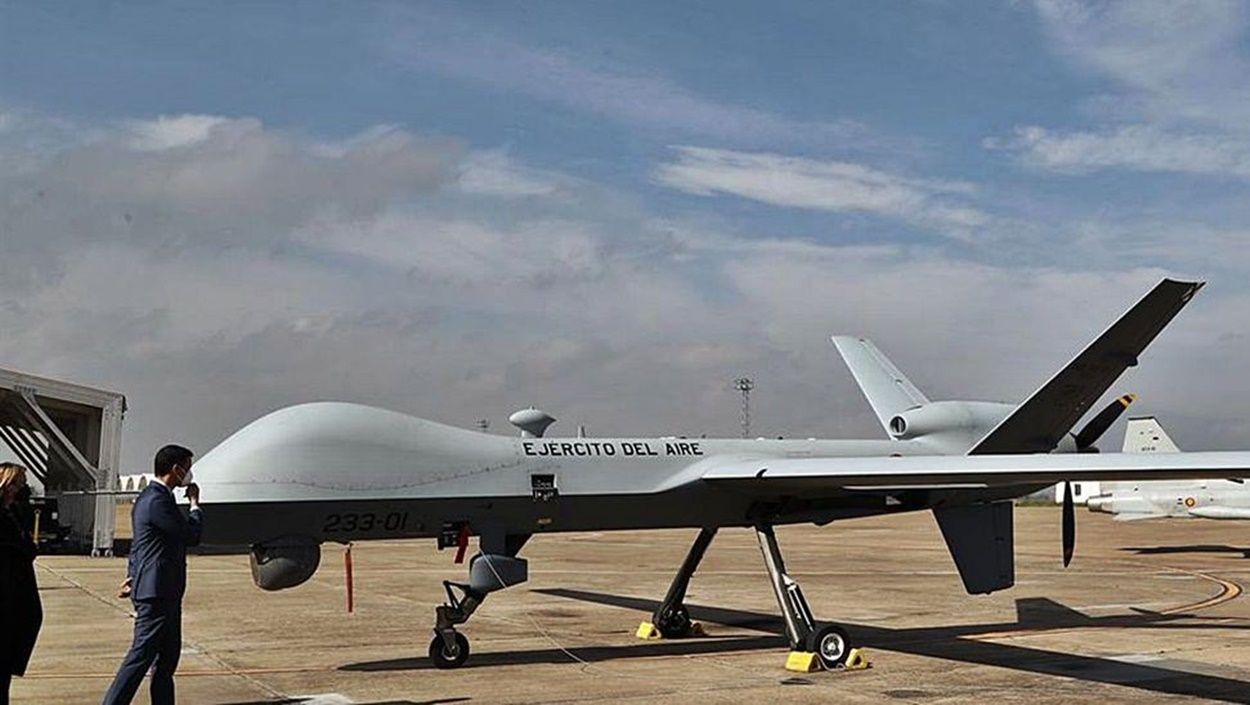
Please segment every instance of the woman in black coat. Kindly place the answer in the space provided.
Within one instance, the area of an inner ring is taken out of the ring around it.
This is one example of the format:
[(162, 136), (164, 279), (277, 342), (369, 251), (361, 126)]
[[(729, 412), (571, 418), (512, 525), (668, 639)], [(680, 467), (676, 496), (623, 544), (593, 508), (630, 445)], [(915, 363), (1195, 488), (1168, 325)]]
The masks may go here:
[(11, 463), (0, 463), (0, 705), (8, 705), (11, 677), (24, 675), (42, 623), (42, 609), (37, 587), (33, 562), (36, 554), (36, 548), (27, 521), (30, 491), (27, 485), (25, 468)]

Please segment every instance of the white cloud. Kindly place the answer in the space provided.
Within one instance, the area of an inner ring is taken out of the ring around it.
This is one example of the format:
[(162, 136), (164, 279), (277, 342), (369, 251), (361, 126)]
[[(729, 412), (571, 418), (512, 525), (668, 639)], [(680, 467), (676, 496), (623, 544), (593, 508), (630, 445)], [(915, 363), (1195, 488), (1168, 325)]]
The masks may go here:
[[(85, 144), (66, 136), (17, 175), (0, 172), (0, 221), (5, 227), (0, 319), (0, 364), (119, 389), (130, 395), (125, 462), (137, 466), (159, 443), (179, 439), (201, 450), (262, 413), (287, 403), (333, 398), (372, 403), (461, 425), (488, 416), (502, 433), (507, 413), (528, 403), (548, 407), (567, 432), (583, 421), (593, 433), (736, 433), (736, 401), (727, 381), (745, 372), (757, 377), (756, 415), (759, 432), (804, 435), (880, 434), (876, 423), (827, 343), (828, 333), (873, 335), (918, 383), (936, 396), (1017, 397), (1026, 393), (1161, 274), (1147, 263), (1123, 264), (1113, 255), (1082, 260), (1087, 270), (968, 263), (942, 251), (945, 246), (834, 247), (765, 230), (750, 239), (693, 221), (660, 222), (634, 200), (559, 174), (535, 171), (509, 158), (500, 170), (554, 183), (555, 191), (517, 197), (514, 188), (464, 189), (463, 176), (483, 154), (384, 125), (343, 140), (320, 140), (244, 118), (227, 118), (197, 142), (163, 150), (136, 150), (128, 124), (101, 128)], [(1211, 286), (1194, 305), (1211, 307), (1188, 336), (1170, 333), (1159, 345), (1187, 353), (1142, 360), (1161, 402), (1190, 415), (1175, 430), (1193, 446), (1236, 443), (1220, 419), (1238, 418), (1250, 376), (1236, 374), (1250, 354), (1250, 340), (1234, 338), (1250, 304)], [(957, 205), (974, 194), (967, 184), (904, 177), (852, 164), (799, 161), (768, 155), (739, 164), (733, 153), (695, 152), (688, 156), (760, 176), (764, 164), (812, 190), (803, 196), (823, 204), (821, 186), (850, 184), (863, 205), (904, 218), (934, 217), (924, 208)], [(757, 192), (732, 180), (699, 184), (710, 193), (740, 189), (760, 198), (784, 198), (787, 190)], [(1226, 371), (1221, 384), (1204, 383), (1210, 369)], [(907, 200), (896, 192), (921, 194), (919, 212)]]
[[(321, 142), (287, 131), (269, 129), (254, 118), (196, 117), (189, 128), (165, 129), (160, 121), (129, 121), (113, 129), (96, 129), (84, 141), (62, 138), (54, 146), (24, 153), (24, 169), (0, 175), (0, 185), (8, 195), (7, 229), (28, 248), (49, 253), (78, 242), (105, 240), (135, 242), (164, 247), (244, 245), (273, 246), (285, 240), (291, 230), (323, 211), (333, 211), (346, 218), (369, 216), (394, 203), (454, 185), (462, 149), (452, 141), (420, 138), (398, 129), (370, 130), (337, 142)], [(0, 261), (0, 272), (13, 272), (9, 258)], [(184, 125), (178, 118), (164, 125)], [(137, 145), (135, 134), (147, 135)]]
[(1244, 3), (1233, 0), (1124, 0), (1092, 4), (1070, 0), (1035, 0), (1045, 31), (1056, 48), (1080, 67), (1091, 69), (1114, 81), (1117, 100), (1137, 106), (1140, 118), (1150, 122), (1171, 123), (1185, 120), (1244, 132), (1250, 113), (1250, 63), (1245, 52), (1250, 13)]
[(1129, 125), (1096, 132), (1083, 131), (1061, 132), (1034, 126), (1017, 128), (1012, 139), (986, 139), (986, 147), (1008, 151), (1017, 155), (1028, 165), (1042, 169), (1078, 173), (1117, 168), (1139, 171), (1224, 175), (1250, 179), (1250, 141), (1239, 137), (1204, 134), (1170, 133), (1149, 125)]
[(605, 267), (602, 241), (577, 222), (542, 220), (528, 221), (509, 227), (497, 227), (467, 219), (443, 218), (391, 211), (374, 218), (354, 221), (318, 220), (294, 234), (297, 240), (325, 250), (365, 258), (379, 265), (398, 268), (428, 281), (466, 286), (520, 281), (547, 284), (557, 281), (589, 278), (601, 275)]
[(1014, 152), (1029, 166), (1074, 174), (1109, 169), (1132, 171), (1224, 175), (1242, 179), (1250, 175), (1250, 57), (1246, 51), (1250, 37), (1250, 13), (1244, 3), (1218, 0), (1140, 0), (1087, 3), (1070, 0), (1034, 0), (1045, 33), (1055, 50), (1077, 67), (1109, 81), (1108, 89), (1085, 100), (1086, 113), (1103, 124), (1090, 129), (1060, 130), (1036, 126), (1017, 127), (1013, 136), (988, 138), (984, 146)]
[(133, 149), (148, 151), (156, 151), (192, 145), (205, 141), (213, 130), (229, 123), (228, 119), (220, 116), (186, 114), (175, 116), (160, 116), (153, 120), (132, 121), (127, 124), (133, 138), (128, 142)]
[(481, 83), (589, 113), (614, 122), (651, 129), (670, 130), (753, 143), (806, 141), (863, 148), (878, 140), (862, 125), (851, 120), (811, 121), (796, 119), (758, 108), (732, 104), (702, 96), (663, 77), (605, 63), (602, 56), (588, 57), (526, 46), (482, 27), (455, 27), (455, 22), (446, 18), (434, 24), (424, 15), (404, 23), (391, 43), (393, 56), (408, 66)]
[(654, 178), (660, 184), (692, 194), (708, 196), (719, 194), (731, 195), (777, 206), (837, 212), (869, 213), (921, 225), (963, 231), (985, 225), (990, 216), (958, 199), (972, 193), (973, 187), (965, 183), (910, 178), (850, 162), (828, 160), (824, 161), (776, 154), (680, 146), (675, 161), (660, 165), (655, 171)]
[(550, 175), (523, 166), (517, 163), (504, 152), (495, 150), (474, 153), (464, 160), (460, 167), (459, 188), (467, 193), (511, 197), (549, 196), (558, 189), (557, 180)]

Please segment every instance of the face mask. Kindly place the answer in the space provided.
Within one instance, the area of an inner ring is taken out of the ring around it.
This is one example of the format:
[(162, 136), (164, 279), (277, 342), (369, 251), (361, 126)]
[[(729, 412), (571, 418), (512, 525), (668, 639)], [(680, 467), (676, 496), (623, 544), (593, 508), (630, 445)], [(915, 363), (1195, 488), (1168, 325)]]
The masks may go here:
[(183, 488), (193, 483), (193, 469), (188, 469), (182, 480), (181, 485)]
[(15, 493), (15, 501), (21, 503), (29, 503), (32, 493), (30, 486), (24, 486)]
[(176, 473), (178, 478), (177, 482), (171, 486), (174, 487), (185, 487), (192, 483), (193, 475), (191, 468), (184, 468), (180, 465), (176, 465), (173, 472)]

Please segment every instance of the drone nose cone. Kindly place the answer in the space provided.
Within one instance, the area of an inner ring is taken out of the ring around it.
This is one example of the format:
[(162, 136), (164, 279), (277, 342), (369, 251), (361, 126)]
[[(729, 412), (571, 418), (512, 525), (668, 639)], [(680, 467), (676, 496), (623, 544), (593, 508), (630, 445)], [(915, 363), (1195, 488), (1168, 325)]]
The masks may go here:
[(421, 458), (436, 450), (439, 425), (407, 415), (357, 404), (321, 402), (283, 408), (252, 422), (221, 443), (198, 463), (195, 472), (230, 495), (242, 491), (253, 499), (262, 496), (268, 499), (307, 499), (321, 496), (331, 491), (363, 491), (396, 486)]
[(249, 502), (379, 498), (433, 491), (452, 478), (512, 460), (516, 451), (510, 439), (488, 436), (391, 411), (356, 404), (321, 402), (285, 408), (258, 419), (229, 437), (195, 464), (195, 475), (202, 488), (205, 503)]

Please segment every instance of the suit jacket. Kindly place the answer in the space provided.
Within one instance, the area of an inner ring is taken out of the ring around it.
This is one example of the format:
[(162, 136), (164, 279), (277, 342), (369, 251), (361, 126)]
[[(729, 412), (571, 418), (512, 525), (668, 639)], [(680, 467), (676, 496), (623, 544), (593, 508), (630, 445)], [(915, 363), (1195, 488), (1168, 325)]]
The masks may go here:
[(175, 503), (172, 490), (159, 481), (150, 483), (136, 499), (132, 513), (133, 538), (128, 565), (128, 574), (132, 581), (132, 600), (164, 599), (181, 600), (186, 588), (186, 548), (200, 544), (202, 524), (201, 510), (194, 509), (185, 517)]

